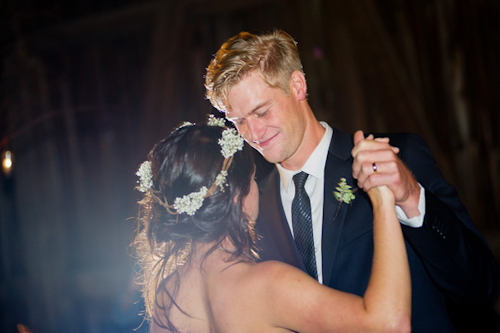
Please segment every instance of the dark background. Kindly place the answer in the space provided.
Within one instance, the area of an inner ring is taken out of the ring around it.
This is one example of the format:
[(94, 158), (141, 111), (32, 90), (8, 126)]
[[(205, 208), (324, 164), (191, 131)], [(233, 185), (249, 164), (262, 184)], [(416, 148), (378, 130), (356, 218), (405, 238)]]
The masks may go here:
[[(213, 55), (225, 40), (242, 30), (256, 31), (275, 27), (284, 29), (298, 41), (309, 87), (309, 101), (318, 118), (351, 133), (360, 128), (367, 132), (417, 132), (427, 140), (446, 179), (456, 187), (475, 222), (489, 242), (495, 254), (500, 258), (500, 97), (500, 1), (490, 0), (310, 0), (259, 0), (234, 1), (172, 0), (168, 1), (96, 0), (2, 0), (0, 5), (1, 59), (0, 104), (0, 152), (8, 148), (14, 155), (14, 171), (8, 176), (0, 175), (0, 332), (22, 332), (21, 323), (35, 332), (129, 332), (140, 325), (138, 296), (131, 284), (133, 261), (128, 252), (137, 213), (136, 170), (154, 144), (182, 121), (203, 121), (207, 113), (216, 112), (204, 98), (204, 71)], [(497, 308), (491, 307), (495, 327)]]

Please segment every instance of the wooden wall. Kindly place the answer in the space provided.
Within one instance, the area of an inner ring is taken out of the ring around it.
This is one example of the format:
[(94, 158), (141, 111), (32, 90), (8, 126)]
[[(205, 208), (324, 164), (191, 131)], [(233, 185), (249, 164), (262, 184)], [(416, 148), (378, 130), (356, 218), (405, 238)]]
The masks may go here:
[(298, 41), (309, 85), (309, 100), (319, 119), (350, 132), (361, 129), (367, 132), (417, 132), (427, 140), (447, 180), (455, 185), (468, 209), (496, 253), (500, 253), (500, 179), (499, 114), (500, 4), (493, 0), (354, 0), (266, 0), (226, 1), (179, 0), (106, 2), (78, 1), (70, 4), (60, 1), (46, 2), (44, 8), (12, 0), (4, 14), (0, 122), (0, 150), (9, 148), (15, 156), (14, 174), (0, 178), (0, 331), (17, 332), (16, 324), (28, 325), (35, 332), (125, 332), (141, 324), (136, 312), (138, 296), (131, 287), (132, 265), (127, 246), (131, 238), (136, 212), (135, 171), (153, 145), (183, 120), (200, 121), (213, 110), (204, 98), (203, 77), (207, 64), (222, 42), (242, 30), (257, 30), (278, 27), (290, 32)]

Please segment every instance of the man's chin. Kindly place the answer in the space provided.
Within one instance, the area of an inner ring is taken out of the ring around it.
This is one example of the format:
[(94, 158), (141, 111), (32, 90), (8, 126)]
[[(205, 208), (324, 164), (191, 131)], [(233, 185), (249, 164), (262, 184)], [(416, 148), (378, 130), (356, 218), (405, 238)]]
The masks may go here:
[(275, 164), (281, 162), (281, 159), (276, 156), (269, 154), (265, 154), (265, 152), (260, 152), (266, 161), (270, 163)]
[(261, 154), (267, 162), (275, 164), (281, 162), (281, 156), (272, 153), (271, 149), (266, 149), (257, 144), (252, 144), (251, 146)]

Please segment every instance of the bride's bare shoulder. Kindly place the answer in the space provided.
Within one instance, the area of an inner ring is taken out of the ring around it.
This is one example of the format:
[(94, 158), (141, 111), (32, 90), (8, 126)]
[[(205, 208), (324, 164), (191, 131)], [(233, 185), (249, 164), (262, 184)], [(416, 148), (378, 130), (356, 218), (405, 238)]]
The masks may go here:
[(248, 266), (242, 270), (240, 276), (236, 281), (239, 286), (240, 290), (248, 290), (249, 293), (259, 293), (263, 290), (272, 288), (275, 291), (279, 291), (280, 288), (287, 288), (288, 285), (295, 283), (294, 281), (302, 281), (309, 278), (309, 276), (300, 270), (290, 265), (277, 261), (265, 261)]
[(301, 271), (289, 265), (276, 261), (267, 261), (258, 263), (252, 262), (242, 262), (244, 261), (229, 264), (214, 276), (212, 281), (214, 287), (221, 288), (232, 288), (241, 292), (247, 290), (251, 293), (254, 292), (266, 284), (275, 283), (277, 279), (283, 280), (296, 274), (301, 274)]
[(293, 275), (302, 272), (296, 268), (292, 266), (278, 261), (270, 260), (268, 261), (261, 262), (253, 266), (251, 271), (252, 275), (256, 275), (257, 277), (261, 276), (270, 276), (272, 277), (277, 275), (281, 276), (284, 274), (288, 275), (291, 274)]
[(257, 263), (253, 262), (240, 262), (228, 265), (226, 269), (229, 274), (243, 274), (245, 279), (249, 279), (251, 280), (256, 279), (260, 280), (266, 278), (264, 277), (286, 274), (294, 274), (302, 272), (296, 268), (292, 266), (278, 261), (270, 260), (266, 261)]

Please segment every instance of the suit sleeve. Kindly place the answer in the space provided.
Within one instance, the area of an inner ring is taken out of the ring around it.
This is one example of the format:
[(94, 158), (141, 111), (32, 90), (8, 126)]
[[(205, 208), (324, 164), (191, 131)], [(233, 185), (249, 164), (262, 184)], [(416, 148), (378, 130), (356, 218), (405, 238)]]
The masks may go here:
[(425, 188), (426, 208), (423, 226), (419, 228), (414, 228), (403, 226), (403, 231), (406, 239), (421, 259), (433, 280), (448, 297), (459, 302), (472, 302), (477, 303), (489, 300), (496, 294), (499, 283), (499, 274), (497, 265), (493, 255), (487, 243), (475, 226), (454, 188), (445, 181), (426, 143), (420, 136), (411, 134), (404, 139), (395, 141), (396, 145), (400, 144), (400, 157), (413, 173), (418, 182)]

